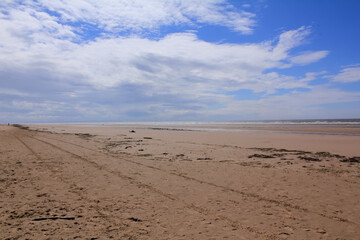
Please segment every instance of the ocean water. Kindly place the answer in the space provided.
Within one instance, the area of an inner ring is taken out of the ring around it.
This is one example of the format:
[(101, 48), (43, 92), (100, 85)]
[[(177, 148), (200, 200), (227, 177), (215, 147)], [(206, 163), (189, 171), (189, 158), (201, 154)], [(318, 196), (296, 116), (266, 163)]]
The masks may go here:
[(129, 124), (148, 125), (160, 126), (164, 125), (179, 126), (209, 126), (232, 125), (279, 125), (284, 124), (291, 125), (356, 125), (360, 125), (360, 119), (306, 119), (304, 120), (264, 120), (230, 121), (170, 121), (148, 122), (121, 122), (103, 123), (106, 124), (114, 124), (125, 125)]
[(259, 125), (266, 127), (266, 126), (277, 125), (281, 128), (281, 125), (288, 125), (319, 126), (331, 126), (356, 128), (360, 128), (360, 119), (308, 119), (304, 120), (283, 120), (239, 121), (189, 121), (167, 122), (137, 122), (105, 123), (104, 126), (111, 126), (125, 127), (129, 125), (134, 125), (138, 128), (165, 130), (180, 130), (203, 131), (239, 132), (253, 132), (276, 133), (308, 134), (335, 135), (341, 135), (360, 136), (360, 134), (356, 133), (327, 132), (323, 131), (319, 132), (313, 131), (308, 132), (304, 131), (284, 130), (256, 130), (256, 127), (252, 129), (246, 129), (246, 126), (254, 126)]
[[(179, 121), (175, 122), (171, 121), (153, 122), (114, 122), (92, 123), (73, 123), (61, 124), (64, 125), (72, 125), (92, 127), (105, 127), (125, 128), (146, 129), (169, 130), (206, 131), (240, 132), (252, 132), (275, 133), (311, 134), (332, 135), (341, 135), (360, 136), (360, 119), (303, 119), (301, 120), (264, 120), (242, 121)], [(308, 132), (305, 130), (298, 131), (299, 126), (314, 126)], [(346, 129), (348, 131), (340, 132), (344, 130), (330, 130), (335, 129)], [(316, 129), (321, 129), (321, 131), (316, 132)], [(281, 125), (287, 126), (282, 129)], [(256, 128), (257, 124), (259, 127), (258, 131)], [(268, 125), (269, 129), (265, 130)]]

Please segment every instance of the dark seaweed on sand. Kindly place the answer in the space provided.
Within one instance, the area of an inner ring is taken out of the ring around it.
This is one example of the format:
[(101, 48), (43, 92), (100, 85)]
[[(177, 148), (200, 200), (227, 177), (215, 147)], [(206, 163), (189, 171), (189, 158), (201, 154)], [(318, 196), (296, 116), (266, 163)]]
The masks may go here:
[(258, 154), (252, 154), (254, 155), (249, 155), (248, 158), (273, 158), (276, 157), (272, 155)]
[(28, 130), (29, 128), (29, 127), (18, 124), (13, 124), (13, 126), (24, 130)]
[(347, 158), (339, 161), (343, 162), (358, 163), (360, 163), (360, 157), (350, 157), (352, 158)]
[(305, 156), (299, 156), (298, 158), (306, 161), (321, 162), (322, 160), (321, 159)]

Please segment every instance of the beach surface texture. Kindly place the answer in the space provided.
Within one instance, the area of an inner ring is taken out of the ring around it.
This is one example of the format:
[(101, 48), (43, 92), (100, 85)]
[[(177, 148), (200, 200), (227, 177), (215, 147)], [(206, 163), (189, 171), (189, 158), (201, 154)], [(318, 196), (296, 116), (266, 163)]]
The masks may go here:
[(167, 126), (147, 124), (48, 124), (44, 125), (0, 125), (0, 239), (251, 239), (360, 239), (360, 125), (274, 125), (218, 126)]

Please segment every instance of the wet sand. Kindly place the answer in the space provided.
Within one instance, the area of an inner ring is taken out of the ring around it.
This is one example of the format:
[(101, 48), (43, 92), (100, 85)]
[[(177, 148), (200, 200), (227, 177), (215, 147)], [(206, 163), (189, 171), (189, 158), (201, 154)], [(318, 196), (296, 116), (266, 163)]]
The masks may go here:
[[(200, 239), (360, 239), (360, 136), (313, 134), (305, 134), (305, 132), (316, 132), (357, 134), (359, 129), (353, 126), (332, 127), (326, 126), (244, 126), (251, 130), (269, 130), (274, 132), (187, 131), (171, 130), (157, 126), (133, 125), (29, 125), (31, 130), (2, 125), (0, 129), (0, 192), (0, 239)], [(295, 130), (304, 134), (282, 133)]]

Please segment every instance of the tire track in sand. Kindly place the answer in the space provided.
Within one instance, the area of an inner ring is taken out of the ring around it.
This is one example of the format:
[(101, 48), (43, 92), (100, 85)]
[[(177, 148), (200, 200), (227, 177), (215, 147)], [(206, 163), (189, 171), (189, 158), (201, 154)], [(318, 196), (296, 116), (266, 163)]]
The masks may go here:
[[(99, 206), (98, 202), (96, 200), (88, 198), (86, 195), (85, 191), (81, 188), (74, 182), (66, 179), (55, 170), (48, 165), (46, 164), (42, 165), (44, 166), (61, 180), (65, 184), (70, 186), (71, 192), (74, 193), (80, 197), (80, 199), (92, 204), (93, 207), (99, 216), (113, 224), (113, 225), (118, 226), (118, 229), (121, 230), (125, 229), (126, 225), (124, 223), (116, 221), (116, 220), (111, 217), (111, 213), (105, 213), (108, 212), (108, 211)], [(42, 163), (47, 162), (38, 153), (19, 137), (15, 135), (11, 135), (15, 138), (27, 149)], [(107, 231), (113, 231), (116, 229), (112, 228), (111, 230), (107, 229)], [(75, 186), (75, 188), (73, 187), (71, 186)], [(81, 189), (83, 190), (78, 190)]]
[[(277, 236), (268, 234), (260, 231), (254, 228), (249, 226), (245, 226), (234, 220), (230, 218), (223, 215), (217, 214), (213, 212), (208, 209), (201, 207), (178, 198), (172, 194), (166, 193), (148, 184), (146, 184), (132, 177), (128, 176), (124, 174), (119, 171), (115, 171), (107, 168), (95, 162), (53, 144), (37, 138), (27, 135), (26, 137), (33, 139), (48, 145), (58, 150), (68, 154), (100, 170), (108, 172), (141, 188), (145, 188), (166, 198), (172, 201), (178, 201), (186, 207), (206, 216), (210, 216), (214, 219), (219, 219), (228, 222), (233, 228), (240, 229), (253, 234), (257, 237), (263, 239), (275, 240), (282, 239)], [(20, 138), (16, 137), (20, 142), (24, 145), (41, 161), (43, 161), (40, 155), (24, 142)], [(98, 205), (96, 205), (98, 213), (103, 217), (107, 217), (108, 215), (102, 212), (102, 211)], [(79, 194), (80, 197), (84, 197), (84, 200), (91, 201), (92, 200), (85, 197)], [(87, 149), (87, 150), (95, 151), (91, 149)], [(131, 163), (137, 164), (135, 161)]]
[[(130, 176), (123, 174), (122, 172), (109, 169), (97, 163), (79, 155), (62, 148), (51, 143), (31, 136), (27, 136), (52, 147), (66, 153), (71, 155), (76, 158), (100, 170), (105, 171), (112, 174), (117, 176), (122, 179), (128, 181), (136, 186), (141, 188), (145, 188), (166, 198), (172, 201), (178, 201), (186, 207), (206, 216), (210, 216), (214, 219), (219, 219), (228, 222), (232, 227), (240, 229), (253, 234), (257, 237), (272, 240), (282, 239), (277, 236), (265, 233), (260, 231), (253, 227), (246, 226), (226, 216), (213, 212), (206, 208), (198, 206), (192, 203), (189, 203), (183, 200), (178, 198), (172, 194), (167, 193), (160, 190), (151, 185), (142, 182)], [(75, 146), (83, 148), (91, 151), (98, 152), (91, 149), (86, 148), (76, 144)], [(139, 163), (128, 160), (123, 159), (121, 160), (129, 161), (134, 164), (138, 164)], [(103, 154), (107, 156), (115, 157), (111, 155)], [(74, 145), (74, 144), (66, 142), (65, 143)]]
[[(185, 179), (214, 187), (219, 188), (226, 191), (236, 193), (241, 195), (244, 197), (256, 199), (258, 201), (262, 201), (268, 203), (282, 206), (286, 208), (289, 208), (306, 213), (314, 214), (321, 217), (339, 222), (344, 222), (358, 226), (359, 224), (343, 218), (335, 216), (330, 216), (325, 214), (312, 211), (308, 209), (285, 201), (268, 198), (262, 196), (258, 194), (249, 192), (242, 191), (210, 182), (205, 181), (192, 177), (186, 175), (182, 173), (170, 172), (163, 169), (135, 161), (124, 158), (121, 158), (121, 160), (135, 164), (141, 166), (163, 172), (172, 175), (180, 177)], [(91, 151), (118, 159), (118, 156), (113, 154), (100, 152), (86, 147), (63, 140), (50, 138), (42, 136), (44, 138), (49, 140), (53, 140), (61, 142), (81, 148)], [(34, 138), (40, 141), (40, 139)]]

